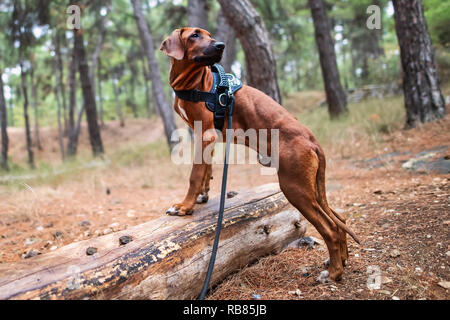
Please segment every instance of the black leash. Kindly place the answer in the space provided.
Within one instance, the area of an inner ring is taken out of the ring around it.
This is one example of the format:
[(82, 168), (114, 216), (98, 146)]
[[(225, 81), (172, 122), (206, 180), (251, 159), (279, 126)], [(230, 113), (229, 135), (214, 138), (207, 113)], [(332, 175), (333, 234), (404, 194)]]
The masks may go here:
[(208, 290), (210, 281), (214, 266), (217, 253), (222, 225), (225, 202), (226, 189), (231, 139), (232, 119), (234, 108), (234, 97), (233, 93), (240, 89), (242, 86), (241, 82), (232, 75), (226, 74), (222, 66), (215, 64), (212, 68), (214, 79), (213, 87), (211, 92), (202, 92), (198, 90), (175, 90), (175, 93), (179, 99), (195, 102), (205, 102), (207, 109), (213, 113), (214, 117), (214, 125), (217, 130), (222, 131), (226, 115), (228, 118), (228, 124), (226, 132), (226, 142), (225, 157), (222, 180), (221, 192), (219, 210), (216, 231), (210, 259), (203, 287), (198, 300), (204, 300)]
[[(225, 200), (227, 177), (229, 160), (229, 156), (232, 124), (232, 118), (233, 106), (230, 107), (232, 108), (228, 108), (228, 124), (226, 132), (226, 138), (225, 161), (223, 171), (220, 202), (217, 224), (215, 237), (212, 250), (207, 272), (199, 300), (204, 300), (205, 297), (208, 290), (209, 285), (216, 258), (218, 247), (223, 218)], [(232, 105), (234, 105), (234, 96), (233, 98)]]

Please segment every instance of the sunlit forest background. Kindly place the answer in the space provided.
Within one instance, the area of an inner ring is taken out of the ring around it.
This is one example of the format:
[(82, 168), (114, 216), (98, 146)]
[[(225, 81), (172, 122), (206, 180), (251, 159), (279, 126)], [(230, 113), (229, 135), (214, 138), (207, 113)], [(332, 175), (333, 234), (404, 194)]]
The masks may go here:
[[(24, 99), (18, 49), (22, 47), (22, 57), (30, 106), (30, 122), (34, 145), (45, 148), (39, 140), (39, 127), (56, 127), (58, 120), (58, 98), (61, 110), (59, 116), (66, 145), (69, 117), (70, 66), (72, 58), (74, 32), (66, 28), (68, 1), (5, 1), (0, 2), (0, 59), (4, 91), (8, 114), (8, 128), (24, 128)], [(151, 92), (151, 78), (140, 43), (132, 7), (127, 0), (110, 1), (91, 1), (82, 14), (82, 25), (86, 50), (89, 64), (101, 40), (94, 75), (99, 122), (103, 124), (115, 120), (121, 120), (121, 124), (126, 126), (129, 119), (155, 118), (156, 114)], [(393, 6), (390, 1), (380, 0), (375, 2), (382, 8), (382, 30), (374, 31), (364, 27), (368, 16), (365, 9), (374, 1), (364, 0), (330, 0), (326, 2), (341, 81), (348, 94), (366, 86), (378, 86), (380, 93), (400, 93), (402, 74), (399, 50), (393, 16)], [(279, 87), (286, 107), (299, 108), (303, 105), (314, 106), (327, 103), (319, 93), (323, 90), (323, 84), (310, 9), (304, 0), (269, 1), (263, 0), (253, 0), (252, 3), (262, 18), (270, 34), (275, 57)], [(449, 40), (450, 18), (450, 1), (424, 0), (425, 14), (435, 50), (440, 77), (443, 84), (448, 82), (450, 66)], [(148, 23), (156, 47), (173, 29), (190, 24), (188, 18), (187, 1), (142, 0), (142, 10)], [(11, 35), (11, 28), (19, 21), (14, 21), (13, 14), (16, 2), (22, 2), (25, 39), (22, 44)], [(235, 40), (235, 58), (230, 69), (245, 82), (246, 78), (245, 56), (238, 40)], [(220, 6), (217, 1), (207, 1), (207, 29), (214, 35), (217, 31)], [(157, 51), (156, 55), (167, 98), (174, 99), (167, 80), (170, 66), (167, 57)], [(84, 121), (83, 114), (79, 112), (83, 102), (81, 86), (77, 85), (75, 89), (74, 106), (74, 121)], [(21, 167), (25, 164), (13, 158), (11, 165)]]

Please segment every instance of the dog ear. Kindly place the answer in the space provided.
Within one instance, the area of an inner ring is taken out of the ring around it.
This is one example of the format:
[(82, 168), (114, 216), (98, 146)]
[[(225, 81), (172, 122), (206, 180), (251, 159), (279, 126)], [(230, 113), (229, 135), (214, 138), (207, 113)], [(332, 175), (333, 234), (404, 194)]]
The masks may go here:
[(160, 50), (170, 57), (171, 57), (177, 60), (182, 60), (184, 57), (184, 47), (181, 40), (181, 29), (177, 29), (172, 32), (172, 34), (161, 43)]

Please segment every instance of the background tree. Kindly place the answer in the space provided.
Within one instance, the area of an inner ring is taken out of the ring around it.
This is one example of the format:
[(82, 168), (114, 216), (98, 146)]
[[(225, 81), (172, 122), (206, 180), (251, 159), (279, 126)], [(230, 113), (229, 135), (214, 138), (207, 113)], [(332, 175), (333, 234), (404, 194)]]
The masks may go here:
[(148, 25), (142, 12), (142, 5), (140, 0), (131, 0), (133, 10), (141, 41), (141, 45), (146, 56), (148, 65), (152, 79), (152, 90), (155, 104), (163, 121), (166, 137), (171, 150), (176, 143), (171, 140), (172, 134), (176, 129), (176, 125), (174, 119), (172, 107), (168, 103), (164, 94), (163, 86), (160, 74), (158, 63), (155, 56), (154, 45)]
[(31, 52), (29, 62), (30, 60), (30, 76), (32, 104), (34, 111), (34, 129), (35, 143), (38, 150), (42, 150), (42, 147), (39, 130), (39, 112), (38, 110), (39, 102), (37, 90), (38, 84), (38, 80), (35, 75), (35, 56)]
[(236, 60), (237, 50), (237, 46), (236, 35), (232, 27), (228, 23), (225, 16), (221, 10), (220, 10), (217, 17), (217, 30), (214, 36), (217, 41), (225, 42), (225, 48), (221, 62), (220, 62), (224, 68), (226, 72), (232, 73), (231, 67)]
[(396, 30), (400, 47), (403, 72), (403, 88), (405, 99), (405, 105), (407, 113), (406, 124), (406, 128), (414, 127), (419, 123), (429, 122), (443, 117), (445, 113), (445, 103), (440, 89), (438, 73), (437, 72), (434, 54), (424, 15), (422, 0), (416, 0), (412, 1), (406, 0), (393, 0)]
[(189, 21), (189, 27), (197, 27), (208, 30), (208, 13), (209, 9), (207, 0), (188, 0), (188, 4), (187, 9)]
[(223, 13), (226, 17), (229, 24), (233, 27), (245, 53), (245, 57), (248, 79), (248, 84), (257, 88), (269, 95), (276, 101), (281, 102), (281, 95), (277, 80), (276, 63), (272, 48), (270, 37), (263, 20), (248, 0), (219, 0)]
[(4, 86), (2, 77), (4, 72), (0, 66), (0, 118), (1, 140), (1, 167), (5, 170), (9, 170), (8, 161), (8, 148), (9, 140), (7, 130), (7, 113), (6, 102), (4, 94)]
[(97, 114), (96, 102), (90, 75), (90, 73), (83, 41), (83, 29), (73, 31), (75, 42), (74, 48), (77, 59), (81, 86), (83, 94), (83, 105), (85, 110), (87, 121), (90, 141), (93, 154), (98, 155), (104, 153), (101, 137)]
[(309, 3), (314, 23), (315, 31), (315, 36), (321, 64), (322, 73), (328, 106), (328, 110), (331, 117), (336, 117), (347, 111), (346, 95), (343, 89), (340, 81), (339, 72), (337, 67), (336, 58), (334, 47), (334, 43), (331, 37), (329, 24), (324, 3), (322, 0), (309, 0)]

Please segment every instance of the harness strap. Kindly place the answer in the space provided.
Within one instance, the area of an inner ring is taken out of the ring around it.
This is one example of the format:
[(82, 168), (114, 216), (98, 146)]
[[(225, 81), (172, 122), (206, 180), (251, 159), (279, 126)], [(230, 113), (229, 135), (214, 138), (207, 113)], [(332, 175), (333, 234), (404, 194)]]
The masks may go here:
[(216, 95), (215, 93), (205, 92), (200, 91), (196, 89), (192, 90), (174, 90), (174, 91), (176, 95), (179, 99), (194, 102), (200, 102), (202, 101), (215, 104), (216, 102)]
[(214, 80), (211, 92), (204, 92), (196, 89), (192, 90), (173, 90), (179, 99), (196, 103), (199, 102), (205, 102), (207, 109), (213, 113), (214, 117), (214, 127), (220, 131), (222, 131), (224, 125), (227, 109), (229, 113), (230, 106), (234, 100), (233, 93), (240, 89), (243, 85), (238, 81), (236, 81), (235, 77), (231, 75), (227, 75), (221, 65), (215, 63), (212, 68)]

